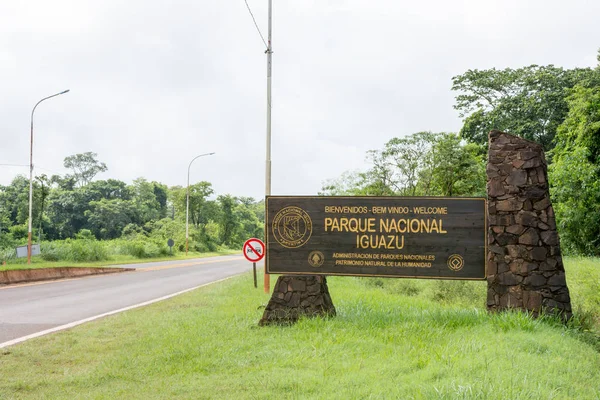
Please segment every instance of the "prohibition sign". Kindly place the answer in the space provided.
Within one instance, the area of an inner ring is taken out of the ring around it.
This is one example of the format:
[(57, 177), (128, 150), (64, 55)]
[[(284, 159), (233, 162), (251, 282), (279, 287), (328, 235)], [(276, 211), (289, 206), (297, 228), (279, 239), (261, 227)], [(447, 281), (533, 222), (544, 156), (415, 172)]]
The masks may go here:
[(264, 257), (265, 253), (265, 246), (263, 242), (259, 239), (255, 238), (251, 238), (246, 241), (243, 246), (243, 254), (245, 258), (249, 261), (254, 263), (260, 261)]

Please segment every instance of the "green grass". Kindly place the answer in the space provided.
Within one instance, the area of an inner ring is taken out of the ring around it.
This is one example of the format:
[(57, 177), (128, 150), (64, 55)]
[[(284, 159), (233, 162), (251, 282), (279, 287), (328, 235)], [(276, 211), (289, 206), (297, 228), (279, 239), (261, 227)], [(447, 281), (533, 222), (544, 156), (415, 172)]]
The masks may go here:
[(600, 258), (572, 257), (568, 257), (564, 259), (567, 267), (567, 283), (570, 289), (572, 302), (578, 318), (583, 319), (587, 325), (594, 325), (600, 329)]
[(176, 260), (180, 260), (218, 256), (223, 255), (240, 254), (240, 250), (223, 250), (215, 252), (209, 252), (203, 253), (190, 251), (187, 256), (183, 253), (174, 253), (173, 256), (167, 256), (147, 258), (140, 259), (130, 255), (117, 255), (111, 256), (110, 260), (87, 262), (79, 262), (63, 260), (61, 261), (44, 261), (40, 256), (32, 257), (32, 264), (26, 264), (26, 258), (14, 259), (5, 265), (0, 265), (0, 271), (9, 270), (67, 267), (104, 267), (114, 265), (143, 263)]
[(597, 301), (598, 283), (599, 259), (567, 259), (567, 275), (576, 310), (582, 310), (589, 315), (566, 326), (553, 319), (534, 319), (521, 312), (489, 314), (484, 310), (485, 282), (425, 281), (337, 277), (327, 280), (338, 315), (330, 319), (304, 319), (292, 327), (256, 327), (269, 296), (252, 287), (252, 276), (247, 274), (169, 300), (0, 350), (0, 398), (147, 399), (239, 399), (270, 398), (369, 399), (600, 399), (600, 360), (597, 318), (600, 312)]

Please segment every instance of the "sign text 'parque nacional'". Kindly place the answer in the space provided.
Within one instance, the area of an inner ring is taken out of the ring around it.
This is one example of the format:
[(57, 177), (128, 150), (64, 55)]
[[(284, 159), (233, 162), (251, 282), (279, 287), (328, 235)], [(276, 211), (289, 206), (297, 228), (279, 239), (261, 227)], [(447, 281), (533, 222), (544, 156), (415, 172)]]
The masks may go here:
[(376, 276), (455, 279), (485, 279), (487, 232), (485, 213), (487, 201), (483, 198), (396, 197), (348, 197), (266, 196), (266, 220), (267, 232), (266, 267), (268, 273), (279, 274)]

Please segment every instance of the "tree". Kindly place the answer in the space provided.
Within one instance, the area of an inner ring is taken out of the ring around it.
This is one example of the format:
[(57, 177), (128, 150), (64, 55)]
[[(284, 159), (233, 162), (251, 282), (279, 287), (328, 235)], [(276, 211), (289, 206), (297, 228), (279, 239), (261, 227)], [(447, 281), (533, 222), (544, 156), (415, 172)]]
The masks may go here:
[(568, 98), (569, 110), (567, 117), (558, 129), (555, 148), (552, 155), (554, 161), (549, 170), (552, 197), (562, 243), (568, 251), (586, 255), (600, 255), (600, 87), (590, 88), (576, 87)]
[(64, 167), (72, 170), (73, 174), (72, 176), (80, 187), (84, 186), (90, 183), (94, 176), (101, 172), (107, 171), (107, 165), (97, 160), (97, 154), (92, 152), (87, 152), (85, 153), (77, 154), (69, 156), (64, 159)]
[(168, 191), (167, 186), (158, 182), (153, 181), (151, 184), (153, 185), (153, 190), (156, 200), (159, 205), (160, 216), (164, 219), (167, 215)]
[(460, 132), (461, 137), (476, 143), (483, 144), (487, 143), (487, 135), (490, 130), (495, 129), (506, 131), (540, 143), (547, 151), (553, 147), (553, 141), (557, 129), (567, 115), (568, 109), (566, 98), (569, 92), (576, 84), (598, 85), (597, 77), (591, 68), (567, 70), (552, 65), (544, 66), (532, 65), (524, 68), (498, 70), (494, 69), (484, 70), (469, 70), (463, 74), (452, 78), (452, 90), (459, 92), (454, 107), (464, 119), (464, 124)]
[(577, 146), (556, 159), (550, 167), (550, 174), (551, 192), (562, 245), (569, 253), (600, 256), (600, 167), (589, 161), (590, 155), (589, 150), (584, 147)]
[(388, 196), (396, 194), (391, 186), (393, 183), (393, 171), (390, 170), (390, 166), (381, 153), (375, 150), (371, 150), (367, 152), (367, 158), (373, 164), (371, 168), (365, 172), (355, 171), (351, 172), (347, 171), (342, 174), (339, 178), (327, 180), (323, 185), (319, 195), (328, 196), (339, 196), (343, 195), (350, 196)]
[(76, 179), (72, 176), (66, 175), (68, 176), (62, 177), (59, 175), (52, 175), (50, 179), (50, 182), (55, 185), (62, 189), (67, 190), (73, 190), (76, 186)]
[(477, 145), (464, 143), (456, 134), (444, 133), (421, 132), (402, 138), (394, 138), (387, 142), (382, 150), (372, 150), (368, 152), (368, 158), (373, 166), (365, 172), (344, 173), (339, 179), (327, 181), (320, 192), (321, 195), (389, 195), (412, 196), (423, 195), (464, 196), (485, 195), (485, 164)]
[[(252, 204), (248, 204), (248, 206), (254, 213), (259, 221), (264, 225), (265, 221), (265, 203), (264, 199), (259, 200), (261, 201), (250, 203)], [(263, 234), (264, 236), (264, 231)]]
[(136, 213), (136, 223), (143, 225), (149, 221), (161, 219), (163, 213), (161, 209), (161, 205), (157, 199), (155, 193), (155, 185), (149, 182), (144, 178), (139, 178), (134, 181), (131, 190), (133, 194), (133, 204), (135, 205)]
[[(216, 202), (207, 198), (214, 193), (211, 183), (204, 181), (190, 185), (189, 191), (190, 195), (189, 202), (189, 219), (190, 237), (192, 241), (191, 247), (199, 251), (215, 250), (220, 243), (219, 236), (221, 235), (215, 231), (214, 226), (220, 217), (220, 205)], [(186, 206), (186, 187), (176, 186), (168, 189), (168, 202), (170, 202), (174, 209), (175, 218), (185, 224)]]
[(437, 137), (431, 151), (432, 164), (430, 171), (425, 171), (421, 175), (429, 175), (431, 178), (432, 193), (426, 193), (430, 194), (450, 197), (457, 196), (479, 195), (481, 196), (485, 195), (485, 169), (482, 157), (477, 155), (478, 151), (477, 146), (470, 144), (466, 144), (461, 143), (461, 139), (455, 134), (442, 134)]
[[(211, 182), (202, 181), (195, 184), (190, 185), (189, 190), (189, 219), (190, 223), (197, 227), (201, 222), (206, 221), (205, 207), (209, 197), (214, 193)], [(185, 220), (187, 200), (187, 191), (185, 187), (176, 186), (171, 188), (169, 192), (176, 214)]]
[[(218, 231), (220, 235), (220, 243), (230, 248), (240, 248), (244, 241), (252, 237), (262, 238), (264, 235), (264, 222), (259, 219), (260, 214), (264, 217), (264, 203), (255, 203), (254, 199), (247, 197), (236, 197), (229, 195), (222, 195), (217, 197), (217, 203), (220, 208), (216, 222), (218, 223)], [(209, 235), (208, 227), (205, 234)], [(259, 210), (261, 204), (263, 208)]]
[(10, 185), (3, 187), (3, 189), (0, 193), (0, 211), (9, 222), (10, 220), (10, 225), (21, 225), (27, 223), (28, 215), (28, 203), (29, 183), (28, 179), (21, 175), (17, 175), (12, 181)]
[(85, 214), (90, 207), (89, 200), (86, 199), (85, 192), (80, 189), (72, 190), (66, 190), (58, 188), (51, 191), (48, 197), (47, 215), (49, 219), (49, 225), (46, 229), (46, 234), (52, 239), (59, 239), (72, 238), (81, 229), (86, 227), (88, 219)]
[(326, 196), (359, 195), (362, 187), (362, 180), (361, 173), (357, 171), (345, 171), (340, 177), (326, 180), (323, 184), (321, 190), (318, 194), (321, 196)]
[(264, 222), (261, 222), (258, 217), (253, 203), (245, 203), (238, 197), (237, 203), (234, 209), (234, 217), (238, 222), (236, 225), (237, 228), (232, 236), (231, 245), (229, 246), (240, 248), (246, 240), (253, 237), (263, 239), (264, 235)]
[(80, 189), (85, 195), (86, 201), (97, 201), (101, 199), (115, 199), (130, 200), (133, 196), (131, 188), (123, 181), (112, 179), (100, 180), (91, 182), (84, 187)]
[(40, 206), (39, 215), (37, 216), (38, 222), (38, 237), (41, 242), (42, 234), (42, 227), (44, 220), (44, 215), (46, 200), (49, 194), (50, 190), (50, 185), (51, 183), (49, 178), (44, 174), (36, 177), (36, 181), (38, 181), (41, 187), (40, 190), (33, 192), (37, 194), (38, 199), (39, 197)]
[(384, 151), (370, 150), (367, 153), (367, 159), (371, 162), (372, 166), (367, 172), (361, 176), (364, 182), (362, 190), (365, 195), (389, 196), (394, 194), (394, 187), (398, 185), (394, 180), (394, 172), (388, 156)]
[(102, 200), (89, 202), (90, 209), (85, 211), (85, 215), (88, 219), (88, 225), (97, 238), (102, 239), (112, 239), (120, 237), (122, 232), (125, 227), (132, 222), (135, 211), (135, 207), (132, 201), (117, 199), (110, 200), (104, 199), (100, 199)]
[(130, 190), (124, 182), (113, 179), (94, 181), (82, 187), (76, 187), (62, 184), (69, 181), (54, 175), (49, 182), (58, 182), (58, 187), (52, 188), (47, 198), (45, 210), (47, 217), (44, 221), (44, 231), (48, 239), (57, 239), (72, 238), (82, 229), (90, 229), (86, 212), (91, 208), (90, 204), (104, 199), (110, 200), (118, 199), (123, 200), (130, 200), (132, 196)]
[[(600, 86), (592, 88), (586, 88), (578, 86), (572, 90), (571, 94), (568, 98), (569, 112), (563, 123), (559, 128), (556, 140), (556, 147), (553, 154), (557, 157), (561, 157), (572, 150), (577, 147), (583, 147), (588, 149), (589, 161), (594, 164), (600, 165)], [(600, 69), (598, 73), (600, 76)]]
[[(24, 176), (18, 175), (12, 181), (10, 185), (6, 186), (0, 186), (0, 246), (5, 247), (17, 245), (14, 241), (22, 238), (20, 233), (24, 232), (24, 237), (27, 237), (28, 199), (29, 182)], [(34, 197), (34, 210), (36, 210), (37, 203)]]
[(219, 223), (222, 229), (221, 232), (221, 242), (226, 245), (232, 245), (232, 239), (236, 230), (238, 221), (234, 213), (234, 209), (236, 200), (233, 196), (229, 195), (220, 195), (217, 199), (221, 207), (221, 217)]
[(432, 161), (427, 157), (438, 135), (430, 132), (419, 132), (403, 138), (393, 138), (385, 144), (383, 152), (384, 156), (389, 159), (395, 170), (395, 179), (394, 188), (399, 195), (408, 196), (413, 196), (417, 195), (419, 181), (423, 181), (426, 176), (422, 176), (422, 171), (430, 169), (428, 164)]

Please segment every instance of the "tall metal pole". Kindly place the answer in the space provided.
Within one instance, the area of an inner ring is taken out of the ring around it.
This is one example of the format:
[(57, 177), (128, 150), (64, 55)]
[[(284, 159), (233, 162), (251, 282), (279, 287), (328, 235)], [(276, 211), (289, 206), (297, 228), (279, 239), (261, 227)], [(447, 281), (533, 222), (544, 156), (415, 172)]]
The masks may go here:
[(191, 162), (189, 167), (188, 165), (187, 183), (186, 196), (186, 242), (185, 251), (186, 257), (188, 254), (188, 250), (189, 232), (189, 228), (188, 224), (189, 218), (189, 177)]
[(188, 166), (187, 179), (186, 202), (186, 253), (186, 257), (188, 253), (189, 231), (189, 190), (190, 170), (191, 166), (194, 160), (201, 157), (215, 154), (213, 151), (212, 153), (208, 153), (202, 154), (197, 156), (191, 160)]
[[(271, 81), (272, 59), (272, 0), (268, 0), (268, 46), (266, 51), (267, 55), (267, 124), (266, 147), (266, 168), (265, 191), (265, 195), (267, 196), (271, 194)], [(270, 276), (266, 270), (266, 264), (265, 262), (264, 285), (264, 293), (270, 293)]]
[(33, 154), (33, 119), (35, 110), (39, 104), (45, 100), (49, 99), (53, 97), (67, 93), (69, 89), (44, 98), (38, 101), (33, 108), (31, 114), (30, 144), (30, 161), (29, 165), (30, 169), (29, 186), (29, 205), (28, 228), (28, 236), (27, 259), (27, 264), (31, 264), (32, 242), (32, 209), (33, 187), (33, 160), (32, 162)]

